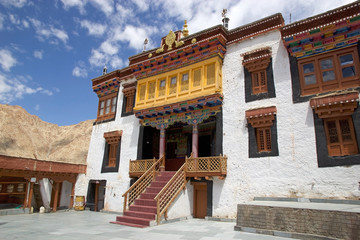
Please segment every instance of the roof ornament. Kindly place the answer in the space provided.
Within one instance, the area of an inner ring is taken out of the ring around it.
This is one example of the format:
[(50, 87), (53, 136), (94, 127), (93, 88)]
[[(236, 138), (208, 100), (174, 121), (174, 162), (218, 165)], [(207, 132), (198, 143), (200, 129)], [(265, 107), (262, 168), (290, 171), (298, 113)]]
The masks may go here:
[(222, 18), (223, 25), (228, 31), (228, 27), (229, 21), (230, 19), (226, 16), (227, 12), (227, 9), (223, 9), (222, 14), (223, 20)]
[(107, 74), (107, 70), (106, 63), (103, 69), (103, 75)]
[(184, 37), (187, 37), (189, 34), (188, 25), (187, 24), (187, 20), (184, 20), (183, 31), (182, 32)]
[(149, 40), (147, 39), (149, 38), (145, 38), (144, 43), (143, 52), (147, 51), (146, 50), (146, 45), (147, 45)]

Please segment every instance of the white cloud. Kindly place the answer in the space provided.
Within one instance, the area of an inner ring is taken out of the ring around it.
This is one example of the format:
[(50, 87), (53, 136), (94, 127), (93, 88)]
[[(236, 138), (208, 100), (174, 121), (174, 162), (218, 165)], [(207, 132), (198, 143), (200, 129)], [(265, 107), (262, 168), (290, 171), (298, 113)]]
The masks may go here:
[(124, 67), (124, 65), (125, 65), (123, 60), (117, 56), (115, 56), (110, 60), (110, 64), (113, 69), (118, 69)]
[(148, 38), (157, 31), (156, 28), (151, 27), (147, 26), (143, 27), (130, 25), (126, 25), (124, 30), (119, 29), (115, 29), (113, 39), (115, 41), (124, 41), (129, 43), (129, 47), (130, 47), (136, 50), (141, 50), (143, 49), (143, 45), (145, 38)]
[(3, 70), (8, 72), (9, 70), (10, 72), (10, 68), (14, 67), (17, 63), (17, 61), (12, 55), (12, 53), (8, 50), (4, 49), (0, 49), (0, 64)]
[(21, 8), (25, 5), (27, 4), (27, 0), (1, 0), (0, 3), (1, 4), (8, 7), (14, 7)]
[(67, 48), (67, 42), (69, 38), (67, 33), (63, 30), (53, 27), (55, 26), (50, 25), (48, 26), (44, 24), (38, 20), (33, 18), (29, 18), (29, 20), (32, 24), (33, 25), (40, 41), (45, 41), (46, 38), (52, 44), (58, 44), (58, 40), (62, 41)]
[(77, 66), (73, 69), (72, 74), (74, 76), (79, 77), (83, 77), (83, 78), (87, 77), (88, 74), (86, 68), (82, 68), (78, 66)]
[(86, 5), (88, 1), (86, 0), (61, 0), (61, 1), (63, 4), (65, 9), (67, 10), (72, 7), (77, 7), (79, 10), (81, 14), (85, 14), (86, 13), (85, 9), (85, 5)]
[(91, 2), (94, 6), (95, 8), (99, 9), (107, 16), (108, 16), (113, 13), (114, 9), (114, 1), (112, 0), (91, 0)]
[(43, 57), (43, 51), (41, 50), (35, 50), (33, 54), (35, 58), (42, 59)]
[(117, 54), (119, 49), (118, 48), (114, 42), (112, 43), (108, 41), (106, 41), (102, 43), (100, 47), (100, 50), (104, 53), (108, 55), (112, 55)]
[(105, 31), (107, 26), (105, 25), (100, 24), (88, 21), (89, 20), (84, 20), (80, 22), (81, 27), (86, 28), (88, 31), (89, 35), (97, 36), (101, 36), (103, 35)]
[(19, 76), (13, 77), (5, 75), (1, 73), (0, 74), (0, 103), (8, 104), (18, 99), (22, 99), (25, 95), (30, 95), (38, 93), (44, 94), (50, 96), (54, 94), (51, 91), (44, 89), (41, 87), (34, 88), (27, 86), (27, 81), (31, 77), (25, 76)]
[(39, 111), (40, 109), (40, 105), (38, 104), (36, 104), (35, 108), (34, 106), (35, 111)]
[(137, 6), (139, 10), (143, 12), (148, 10), (149, 8), (150, 1), (148, 0), (133, 0), (133, 1)]

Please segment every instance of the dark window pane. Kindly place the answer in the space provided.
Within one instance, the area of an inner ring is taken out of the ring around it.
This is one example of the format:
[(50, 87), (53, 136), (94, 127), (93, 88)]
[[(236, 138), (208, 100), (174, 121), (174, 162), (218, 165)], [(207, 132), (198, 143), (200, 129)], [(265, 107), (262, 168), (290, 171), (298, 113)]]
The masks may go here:
[(349, 123), (347, 119), (345, 119), (343, 120), (338, 121), (340, 122), (341, 134), (344, 142), (345, 141), (350, 141), (351, 143), (352, 139)]
[(329, 81), (335, 80), (335, 75), (334, 71), (326, 71), (322, 73), (323, 79), (324, 82)]
[(307, 63), (309, 64), (304, 64), (303, 66), (303, 70), (306, 75), (306, 73), (310, 73), (314, 72), (314, 64), (312, 63)]
[(340, 56), (340, 63), (342, 66), (345, 65), (349, 64), (353, 64), (353, 59), (352, 54), (348, 54), (346, 55)]
[(336, 126), (336, 122), (334, 121), (328, 121), (327, 124), (328, 131), (330, 144), (331, 143), (337, 143), (339, 142)]
[(333, 68), (333, 60), (331, 59), (324, 59), (326, 60), (321, 60), (320, 63), (321, 69), (326, 69)]
[(343, 78), (352, 77), (350, 76), (355, 76), (355, 70), (354, 66), (352, 66), (348, 67), (342, 68), (342, 72)]
[(304, 77), (305, 81), (305, 85), (309, 85), (317, 83), (316, 82), (316, 77), (313, 73), (312, 75), (309, 75)]

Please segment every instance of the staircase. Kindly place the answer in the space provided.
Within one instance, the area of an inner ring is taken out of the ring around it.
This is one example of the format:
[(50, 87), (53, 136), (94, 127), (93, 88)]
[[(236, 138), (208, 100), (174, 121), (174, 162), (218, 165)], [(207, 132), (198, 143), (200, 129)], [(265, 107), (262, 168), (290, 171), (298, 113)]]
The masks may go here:
[(154, 199), (157, 195), (168, 182), (175, 174), (175, 171), (162, 171), (164, 172), (159, 172), (159, 174), (151, 184), (146, 188), (145, 192), (140, 194), (139, 198), (135, 200), (133, 204), (129, 206), (129, 210), (124, 211), (123, 216), (117, 216), (115, 221), (110, 223), (142, 228), (150, 226), (150, 222), (156, 220), (157, 208), (156, 202)]

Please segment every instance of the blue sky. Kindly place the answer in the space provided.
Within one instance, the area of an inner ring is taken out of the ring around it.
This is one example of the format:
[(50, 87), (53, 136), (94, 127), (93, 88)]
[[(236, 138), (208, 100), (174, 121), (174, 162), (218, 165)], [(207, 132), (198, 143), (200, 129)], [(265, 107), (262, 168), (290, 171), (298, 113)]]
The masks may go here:
[(68, 125), (96, 118), (98, 99), (91, 87), (91, 79), (101, 75), (103, 66), (107, 64), (108, 72), (128, 66), (128, 57), (142, 52), (144, 39), (149, 38), (147, 49), (159, 47), (161, 37), (166, 36), (169, 31), (182, 29), (183, 21), (187, 18), (190, 34), (221, 23), (221, 13), (223, 8), (228, 8), (229, 28), (231, 29), (279, 12), (283, 14), (286, 24), (290, 19), (290, 12), (292, 22), (353, 2), (348, 0), (255, 0), (171, 0), (127, 0), (123, 1), (105, 0), (0, 0), (0, 104), (20, 105), (30, 113), (39, 116), (42, 120), (60, 125)]

